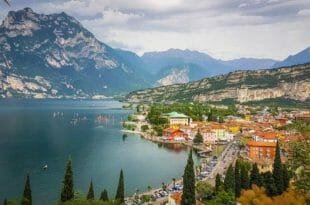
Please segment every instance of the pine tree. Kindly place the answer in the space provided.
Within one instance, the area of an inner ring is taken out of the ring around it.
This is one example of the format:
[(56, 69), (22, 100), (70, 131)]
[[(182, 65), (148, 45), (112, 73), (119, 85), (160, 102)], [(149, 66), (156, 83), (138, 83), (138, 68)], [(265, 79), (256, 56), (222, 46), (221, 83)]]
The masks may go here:
[(74, 189), (73, 178), (72, 161), (70, 160), (69, 159), (66, 166), (66, 170), (64, 178), (63, 185), (61, 193), (61, 202), (65, 202), (73, 199), (74, 197)]
[(250, 185), (253, 186), (251, 185), (255, 184), (260, 187), (261, 185), (262, 187), (262, 179), (260, 174), (259, 171), (257, 164), (255, 163), (252, 168), (250, 175)]
[(249, 189), (250, 187), (250, 183), (249, 179), (248, 172), (245, 166), (241, 166), (241, 174), (240, 172), (241, 180), (241, 189)]
[(193, 205), (196, 203), (195, 196), (195, 182), (194, 163), (192, 157), (192, 150), (191, 150), (188, 157), (187, 164), (184, 171), (183, 178), (183, 192), (181, 201), (181, 205)]
[(283, 191), (286, 191), (289, 186), (290, 177), (288, 171), (287, 167), (284, 163), (282, 167), (283, 175)]
[(105, 201), (109, 201), (108, 194), (107, 190), (105, 188), (103, 192), (102, 193), (101, 191), (100, 200)]
[(221, 176), (219, 173), (217, 173), (215, 183), (215, 191), (217, 194), (220, 190), (222, 185)]
[(200, 132), (201, 131), (198, 131), (193, 140), (193, 141), (195, 144), (199, 144), (203, 143), (203, 137)]
[(32, 193), (31, 189), (30, 180), (29, 173), (27, 176), (25, 185), (23, 194), (22, 203), (20, 204), (25, 205), (32, 205)]
[(122, 171), (121, 169), (120, 174), (117, 190), (115, 198), (116, 202), (116, 204), (124, 204), (125, 200), (124, 199), (124, 182), (123, 169)]
[(240, 167), (240, 163), (238, 159), (235, 164), (235, 197), (239, 197), (241, 192), (241, 180)]
[(92, 180), (91, 180), (88, 193), (87, 196), (87, 200), (94, 200), (94, 193), (93, 184)]
[(7, 199), (4, 199), (4, 201), (3, 205), (8, 205), (8, 203)]
[(275, 185), (274, 179), (272, 173), (269, 171), (262, 174), (263, 183), (263, 187), (264, 186), (266, 190), (266, 194), (271, 197), (276, 195), (277, 193), (277, 189)]
[(235, 191), (235, 178), (234, 169), (232, 165), (230, 165), (227, 170), (226, 175), (224, 181), (224, 188), (226, 192), (230, 191), (234, 193)]
[(276, 147), (276, 151), (275, 156), (273, 167), (273, 174), (274, 180), (277, 190), (277, 192), (279, 195), (282, 194), (284, 185), (283, 184), (283, 175), (281, 159), (280, 152), (279, 142), (277, 141)]

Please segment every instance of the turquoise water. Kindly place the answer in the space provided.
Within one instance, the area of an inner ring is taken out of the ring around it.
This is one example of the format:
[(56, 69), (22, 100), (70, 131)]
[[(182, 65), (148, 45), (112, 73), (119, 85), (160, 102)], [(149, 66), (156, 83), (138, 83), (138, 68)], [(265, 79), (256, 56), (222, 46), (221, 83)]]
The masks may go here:
[[(138, 136), (130, 134), (124, 140), (121, 131), (121, 122), (131, 111), (122, 109), (122, 104), (115, 101), (44, 100), (0, 100), (0, 203), (5, 198), (18, 198), (22, 195), (26, 173), (30, 174), (33, 195), (34, 205), (54, 204), (58, 200), (65, 167), (66, 160), (70, 157), (73, 161), (75, 190), (82, 193), (86, 193), (92, 177), (97, 198), (104, 188), (108, 190), (110, 197), (114, 195), (120, 169), (124, 169), (126, 194), (131, 195), (136, 189), (147, 190), (147, 186), (160, 187), (162, 182), (171, 183), (171, 179), (181, 177), (187, 159), (187, 149), (173, 148), (164, 147), (142, 139)], [(47, 170), (41, 169), (45, 164), (49, 165)], [(101, 121), (95, 120), (101, 115)]]

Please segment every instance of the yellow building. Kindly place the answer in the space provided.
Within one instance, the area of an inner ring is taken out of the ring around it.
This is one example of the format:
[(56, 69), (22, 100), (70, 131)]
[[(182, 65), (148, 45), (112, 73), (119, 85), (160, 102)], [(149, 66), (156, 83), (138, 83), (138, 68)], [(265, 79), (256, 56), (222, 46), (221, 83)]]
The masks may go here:
[(249, 122), (250, 120), (251, 122), (251, 115), (245, 115), (245, 120)]
[(179, 126), (182, 125), (190, 125), (190, 118), (186, 115), (179, 113), (175, 112), (171, 112), (166, 115), (168, 119), (169, 125), (170, 127), (175, 129), (179, 129)]

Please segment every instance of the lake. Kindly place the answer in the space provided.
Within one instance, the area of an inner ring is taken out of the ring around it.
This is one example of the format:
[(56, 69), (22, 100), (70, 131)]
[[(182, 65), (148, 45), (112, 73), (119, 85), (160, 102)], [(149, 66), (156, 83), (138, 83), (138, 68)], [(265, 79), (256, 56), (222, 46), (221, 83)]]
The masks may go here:
[[(69, 157), (73, 162), (75, 191), (85, 194), (88, 190), (90, 180), (93, 180), (95, 192), (97, 199), (102, 189), (107, 189), (110, 197), (114, 197), (116, 187), (118, 180), (120, 169), (124, 169), (126, 195), (132, 195), (136, 190), (145, 191), (148, 186), (155, 187), (160, 187), (162, 182), (169, 183), (175, 178), (181, 177), (185, 166), (188, 152), (187, 148), (161, 146), (145, 140), (136, 135), (128, 134), (128, 138), (123, 138), (121, 130), (121, 122), (133, 111), (122, 109), (122, 104), (116, 101), (108, 100), (95, 101), (87, 100), (31, 100), (12, 99), (8, 100), (0, 100), (0, 203), (5, 198), (21, 198), (23, 190), (26, 174), (30, 174), (34, 205), (40, 205), (55, 204), (59, 198), (66, 162)], [(43, 170), (43, 165), (48, 165), (48, 170)]]

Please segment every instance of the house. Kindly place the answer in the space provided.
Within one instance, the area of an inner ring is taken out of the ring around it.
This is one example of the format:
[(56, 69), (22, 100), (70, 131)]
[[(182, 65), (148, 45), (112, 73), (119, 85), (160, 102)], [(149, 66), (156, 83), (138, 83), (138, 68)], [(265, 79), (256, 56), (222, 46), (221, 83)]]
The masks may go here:
[(248, 141), (247, 143), (248, 151), (248, 155), (251, 159), (255, 160), (274, 159), (276, 147), (276, 143), (274, 142), (255, 141)]
[(255, 134), (253, 136), (253, 140), (259, 142), (269, 142), (276, 143), (279, 137), (278, 133), (274, 132), (270, 132), (258, 131), (260, 132), (255, 132)]
[(178, 129), (180, 125), (190, 125), (190, 120), (191, 120), (187, 115), (180, 113), (174, 112), (172, 112), (165, 115), (167, 117), (170, 127), (173, 128)]
[(177, 141), (184, 141), (189, 139), (189, 138), (188, 134), (180, 130), (171, 128), (167, 128), (163, 130), (163, 136), (165, 139)]
[(213, 124), (211, 125), (211, 129), (215, 134), (217, 142), (218, 141), (227, 141), (226, 136), (226, 130), (224, 125), (218, 124)]
[[(182, 195), (182, 193), (178, 192), (176, 192), (172, 194), (169, 194), (168, 199), (167, 205), (181, 205)], [(196, 200), (196, 205), (203, 205), (203, 203), (199, 202), (201, 201)]]
[(216, 136), (215, 132), (210, 129), (206, 128), (204, 129), (203, 129), (200, 131), (203, 137), (204, 142), (210, 144), (215, 144), (216, 142)]

